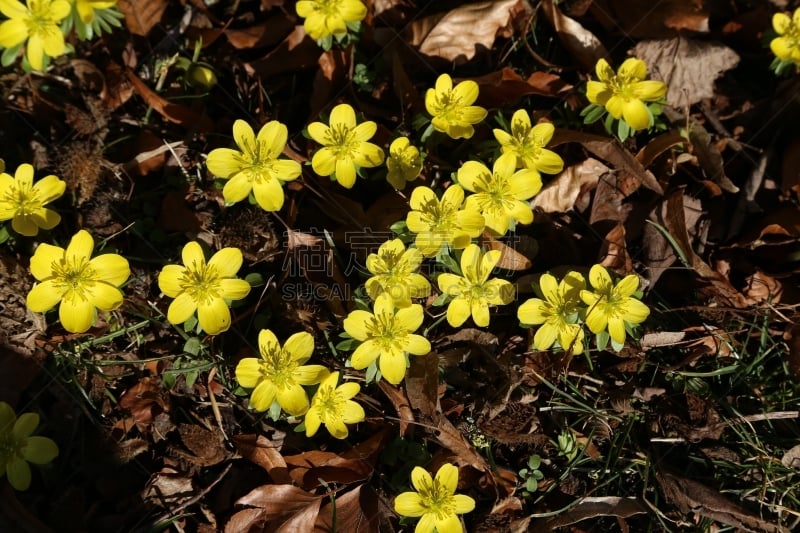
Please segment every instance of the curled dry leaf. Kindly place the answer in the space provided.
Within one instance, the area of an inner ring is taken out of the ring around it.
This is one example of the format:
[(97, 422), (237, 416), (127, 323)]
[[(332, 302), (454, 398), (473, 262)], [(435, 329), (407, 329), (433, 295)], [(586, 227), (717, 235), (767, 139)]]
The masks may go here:
[(275, 442), (262, 435), (238, 435), (233, 437), (233, 441), (237, 451), (245, 458), (265, 469), (274, 482), (278, 484), (290, 484), (292, 480), (288, 474), (288, 467), (280, 451), (282, 443)]
[(184, 105), (170, 102), (159, 95), (149, 87), (131, 70), (126, 70), (125, 74), (128, 80), (132, 85), (135, 91), (144, 101), (164, 118), (169, 121), (197, 131), (210, 131), (213, 127), (212, 121), (206, 116), (199, 113), (193, 109)]
[(443, 59), (458, 64), (464, 63), (472, 59), (481, 48), (488, 50), (492, 48), (497, 37), (509, 37), (513, 35), (515, 26), (528, 15), (530, 7), (525, 0), (493, 0), (462, 5), (444, 14), (440, 13), (416, 20), (408, 28), (408, 43), (417, 47), (422, 54)]
[(480, 92), (478, 103), (486, 107), (497, 107), (511, 105), (520, 100), (523, 96), (534, 95), (553, 97), (559, 97), (572, 90), (572, 86), (557, 75), (540, 71), (533, 72), (527, 79), (523, 78), (512, 69), (507, 66), (500, 70), (473, 79), (479, 86)]
[(278, 526), (285, 531), (313, 531), (319, 510), (321, 500), (326, 496), (314, 495), (292, 485), (283, 485), (263, 485), (254, 489), (236, 501), (236, 505), (248, 506), (257, 508), (257, 514), (251, 509), (238, 512), (232, 516), (225, 529), (225, 533), (239, 533), (243, 531), (254, 531), (253, 526), (269, 523), (271, 527)]
[(557, 8), (552, 0), (544, 0), (541, 5), (546, 16), (555, 29), (562, 43), (577, 61), (584, 70), (593, 72), (598, 59), (609, 57), (609, 53), (597, 37), (575, 20), (565, 15)]
[(125, 24), (129, 32), (135, 35), (146, 36), (154, 26), (160, 22), (163, 14), (167, 7), (167, 0), (119, 0), (118, 5), (119, 10), (125, 17)]
[(609, 168), (601, 162), (593, 158), (588, 158), (582, 162), (567, 168), (554, 179), (548, 182), (543, 188), (539, 194), (532, 199), (532, 207), (537, 208), (550, 213), (570, 211), (575, 205), (578, 199), (596, 186), (600, 177), (610, 172)]
[(249, 75), (257, 76), (263, 79), (282, 73), (300, 71), (316, 66), (321, 50), (314, 41), (307, 36), (302, 25), (295, 27), (293, 31), (276, 47), (265, 55), (244, 65)]
[(585, 520), (609, 516), (625, 518), (639, 514), (647, 513), (648, 509), (640, 499), (632, 497), (601, 496), (603, 497), (588, 497), (584, 498), (566, 512), (554, 517), (544, 519), (533, 524), (533, 531), (550, 531)]
[(595, 0), (590, 8), (593, 15), (608, 29), (612, 31), (621, 31), (629, 37), (641, 38), (668, 37), (675, 35), (678, 31), (685, 30), (705, 33), (709, 31), (709, 14), (703, 7), (703, 0), (663, 0), (659, 2), (633, 2), (629, 0)]
[(380, 502), (376, 493), (369, 485), (363, 484), (343, 494), (337, 494), (334, 502), (329, 502), (320, 509), (316, 524), (316, 532), (323, 533), (372, 531), (380, 531), (379, 525), (381, 517)]
[(484, 232), (481, 238), (483, 246), (488, 250), (499, 250), (501, 255), (496, 267), (503, 269), (516, 271), (529, 269), (532, 265), (531, 259), (535, 256), (538, 251), (538, 246), (535, 245), (535, 241), (523, 239), (524, 236), (517, 236), (510, 246), (492, 237), (488, 232)]

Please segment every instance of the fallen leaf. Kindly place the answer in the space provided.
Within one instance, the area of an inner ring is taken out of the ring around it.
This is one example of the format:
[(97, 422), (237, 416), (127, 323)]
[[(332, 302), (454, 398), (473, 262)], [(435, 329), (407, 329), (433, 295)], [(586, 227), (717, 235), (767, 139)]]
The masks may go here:
[(120, 398), (119, 404), (121, 408), (128, 410), (134, 418), (136, 424), (140, 431), (146, 432), (147, 427), (152, 424), (155, 416), (169, 410), (162, 390), (160, 378), (156, 377), (143, 377), (137, 384), (124, 392)]
[(597, 37), (578, 22), (562, 13), (552, 0), (544, 0), (541, 5), (545, 15), (554, 27), (562, 43), (585, 71), (594, 72), (596, 64), (599, 59), (609, 57), (609, 53)]
[(620, 220), (605, 236), (599, 254), (601, 258), (600, 264), (610, 270), (622, 272), (633, 272), (633, 266), (632, 260), (627, 250), (626, 235), (624, 224)]
[(786, 451), (781, 459), (781, 464), (787, 468), (791, 468), (800, 469), (800, 445), (797, 445)]
[(305, 32), (302, 25), (295, 27), (293, 31), (275, 48), (262, 57), (244, 65), (249, 75), (266, 79), (277, 74), (304, 70), (316, 66), (321, 52), (315, 41), (309, 38)]
[(146, 103), (167, 120), (187, 127), (194, 131), (199, 131), (203, 132), (213, 130), (213, 122), (207, 117), (184, 105), (170, 102), (163, 98), (151, 89), (131, 70), (126, 70), (125, 75), (133, 87), (136, 92)]
[(439, 13), (413, 21), (408, 28), (408, 43), (418, 48), (419, 52), (428, 56), (441, 58), (456, 64), (462, 64), (470, 60), (481, 50), (491, 50), (497, 37), (512, 37), (515, 23), (526, 17), (531, 7), (523, 0), (493, 0), (462, 5), (444, 13)]
[(167, 0), (120, 0), (117, 4), (120, 11), (125, 17), (125, 23), (129, 32), (135, 35), (146, 36), (154, 26), (160, 22), (163, 14), (167, 7)]
[(743, 290), (744, 295), (752, 305), (767, 302), (771, 304), (778, 304), (781, 300), (783, 293), (782, 283), (773, 277), (768, 275), (758, 269), (751, 275), (746, 278), (746, 285)]
[(439, 384), (438, 375), (439, 358), (437, 352), (432, 352), (426, 355), (411, 358), (411, 363), (404, 381), (411, 406), (427, 418), (431, 418), (440, 411), (438, 390)]
[(276, 484), (290, 484), (292, 481), (288, 473), (288, 467), (280, 451), (282, 443), (277, 443), (272, 441), (265, 436), (261, 435), (238, 435), (233, 437), (233, 441), (237, 451), (245, 458), (265, 469), (269, 475)]
[(624, 33), (629, 38), (651, 38), (670, 37), (682, 30), (705, 33), (709, 31), (709, 13), (703, 9), (703, 2), (699, 0), (662, 0), (656, 3), (640, 2), (632, 2), (628, 0), (595, 0), (590, 9), (593, 15), (608, 29)]
[(284, 14), (279, 14), (267, 18), (255, 25), (246, 28), (238, 29), (229, 29), (222, 30), (228, 41), (235, 49), (249, 49), (273, 46), (285, 38), (293, 31), (295, 27), (292, 21)]
[(730, 47), (717, 43), (690, 39), (680, 36), (670, 39), (640, 41), (629, 53), (645, 61), (651, 78), (665, 82), (668, 86), (667, 101), (671, 106), (681, 109), (705, 99), (714, 97), (714, 82), (722, 73), (735, 67), (739, 61), (739, 56)]
[[(498, 250), (502, 253), (496, 267), (498, 268), (515, 271), (528, 270), (532, 265), (531, 258), (515, 250), (515, 248), (500, 241), (491, 236), (488, 232), (484, 232), (481, 238), (482, 245), (489, 250)], [(524, 236), (518, 236), (520, 240)], [(516, 246), (518, 243), (511, 243)], [(522, 248), (520, 245), (516, 247)]]
[(565, 512), (554, 517), (543, 519), (532, 524), (531, 531), (550, 531), (586, 520), (610, 516), (626, 518), (634, 515), (647, 513), (648, 509), (640, 498), (628, 497), (604, 496), (600, 497), (585, 497)]
[(636, 158), (641, 162), (644, 168), (649, 168), (656, 159), (662, 154), (671, 148), (675, 146), (686, 144), (686, 139), (678, 130), (671, 130), (652, 139), (636, 154)]
[(202, 228), (202, 224), (197, 214), (197, 211), (191, 208), (186, 201), (186, 191), (169, 191), (164, 196), (161, 205), (161, 209), (158, 220), (159, 227), (168, 232), (181, 232), (196, 233)]
[(507, 66), (502, 69), (479, 77), (472, 78), (479, 86), (479, 104), (488, 108), (506, 106), (514, 104), (526, 95), (534, 95), (552, 97), (560, 97), (573, 89), (571, 85), (557, 75), (540, 71), (534, 71), (527, 79), (523, 78), (512, 69)]
[[(237, 500), (236, 505), (255, 507), (259, 510), (259, 519), (272, 524), (281, 524), (285, 525), (295, 516), (299, 516), (302, 523), (291, 524), (299, 527), (294, 531), (312, 531), (319, 509), (320, 502), (324, 496), (311, 494), (294, 485), (282, 484), (280, 485), (265, 485), (259, 486)], [(233, 529), (230, 521), (226, 526), (225, 533), (239, 533), (242, 529)]]
[(400, 436), (403, 437), (407, 435), (411, 426), (415, 420), (409, 401), (404, 391), (387, 383), (383, 379), (377, 383), (381, 390), (386, 396), (394, 407), (400, 422), (399, 426), (400, 432)]
[(567, 212), (573, 208), (580, 197), (596, 186), (600, 177), (610, 172), (609, 168), (601, 162), (592, 158), (588, 158), (577, 165), (570, 166), (543, 187), (539, 194), (532, 199), (532, 207), (547, 212)]
[(335, 500), (324, 505), (319, 512), (314, 531), (322, 533), (380, 531), (379, 527), (381, 516), (380, 502), (376, 493), (368, 484), (362, 484), (343, 494), (337, 493)]

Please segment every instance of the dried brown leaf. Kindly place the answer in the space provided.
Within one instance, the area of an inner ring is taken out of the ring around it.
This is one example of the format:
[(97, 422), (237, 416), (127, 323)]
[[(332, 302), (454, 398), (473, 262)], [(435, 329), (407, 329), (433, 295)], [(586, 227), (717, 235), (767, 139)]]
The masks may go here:
[(126, 70), (125, 75), (127, 79), (131, 84), (136, 92), (146, 103), (167, 120), (187, 127), (193, 130), (205, 132), (213, 129), (213, 123), (208, 117), (184, 105), (170, 102), (163, 98), (151, 89), (131, 70)]
[(411, 426), (415, 421), (414, 415), (410, 406), (410, 402), (407, 397), (404, 391), (389, 384), (382, 379), (377, 385), (386, 396), (394, 407), (400, 421), (399, 428), (401, 437), (407, 435)]
[(315, 41), (309, 38), (305, 32), (302, 25), (295, 27), (293, 31), (275, 48), (260, 58), (245, 64), (246, 69), (250, 75), (256, 75), (264, 79), (282, 73), (304, 70), (316, 66), (321, 52)]
[(609, 57), (609, 53), (597, 37), (578, 22), (562, 13), (552, 0), (544, 0), (541, 5), (545, 15), (554, 27), (562, 43), (581, 66), (584, 70), (593, 72), (598, 59)]
[(685, 144), (687, 139), (677, 130), (672, 130), (654, 138), (636, 154), (636, 158), (642, 163), (643, 167), (647, 168), (662, 154), (674, 146)]
[(491, 50), (497, 37), (509, 37), (513, 34), (515, 22), (524, 19), (530, 8), (525, 0), (492, 0), (461, 5), (445, 13), (441, 13), (418, 19), (411, 23), (408, 29), (409, 43), (417, 47), (421, 53), (428, 56), (441, 58), (457, 64), (465, 63), (474, 57), (480, 49)]
[(608, 29), (614, 31), (621, 31), (629, 37), (642, 38), (654, 38), (669, 37), (675, 35), (678, 31), (685, 30), (696, 32), (709, 32), (709, 14), (703, 7), (703, 0), (663, 0), (657, 3), (643, 2), (633, 2), (629, 0), (595, 0), (590, 8), (593, 15)]
[(232, 439), (237, 450), (242, 456), (265, 469), (276, 484), (290, 484), (292, 480), (288, 473), (288, 467), (280, 451), (281, 443), (276, 443), (262, 435), (237, 435)]
[(516, 271), (526, 270), (532, 267), (532, 262), (530, 258), (491, 236), (488, 232), (484, 232), (481, 238), (483, 246), (490, 250), (498, 250), (502, 253), (496, 266), (498, 268)]
[(524, 96), (531, 95), (554, 97), (559, 97), (571, 91), (573, 87), (557, 75), (540, 71), (533, 72), (526, 80), (509, 67), (505, 67), (500, 70), (473, 79), (479, 86), (480, 92), (479, 103), (486, 107), (497, 107), (514, 104)]
[(314, 531), (322, 533), (347, 532), (356, 532), (379, 531), (380, 513), (379, 499), (373, 489), (369, 485), (363, 484), (343, 494), (337, 494), (335, 504), (330, 502), (322, 507), (317, 518)]
[(573, 208), (580, 197), (596, 186), (600, 177), (611, 170), (599, 160), (588, 158), (582, 162), (567, 168), (554, 179), (547, 183), (538, 195), (533, 198), (531, 207), (540, 209), (546, 212), (567, 212)]
[(118, 5), (119, 10), (125, 17), (125, 23), (130, 33), (135, 35), (146, 36), (154, 26), (160, 22), (163, 14), (167, 6), (166, 0), (119, 0)]
[(225, 29), (224, 33), (227, 38), (229, 43), (236, 49), (248, 49), (272, 46), (276, 44), (288, 36), (294, 29), (294, 24), (284, 13), (267, 18), (258, 24), (246, 28), (238, 29)]
[(277, 520), (303, 511), (307, 506), (319, 506), (319, 502), (324, 497), (311, 494), (294, 485), (282, 484), (280, 485), (265, 485), (259, 486), (237, 500), (235, 505), (242, 505), (256, 507), (260, 509), (265, 520)]
[(640, 499), (631, 497), (601, 496), (603, 497), (587, 497), (583, 499), (567, 511), (551, 518), (544, 519), (532, 525), (534, 531), (550, 531), (585, 520), (609, 516), (625, 518), (639, 514), (647, 513), (648, 509)]
[(412, 357), (410, 366), (404, 380), (409, 401), (412, 407), (428, 418), (432, 418), (435, 414), (440, 411), (438, 391), (439, 386), (438, 375), (439, 356), (435, 351), (423, 356)]
[(781, 464), (787, 468), (791, 468), (800, 469), (800, 445), (797, 445), (786, 451), (781, 459)]

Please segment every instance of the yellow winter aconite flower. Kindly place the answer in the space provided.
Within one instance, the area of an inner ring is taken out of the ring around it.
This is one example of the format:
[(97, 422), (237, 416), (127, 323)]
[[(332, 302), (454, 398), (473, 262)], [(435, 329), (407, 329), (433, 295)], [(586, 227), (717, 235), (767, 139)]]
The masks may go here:
[(423, 159), (418, 149), (412, 145), (407, 137), (399, 137), (392, 142), (389, 149), (389, 155), (386, 161), (388, 171), (387, 176), (387, 181), (397, 190), (402, 190), (408, 182), (415, 180), (421, 173), (423, 166)]
[(34, 168), (29, 164), (22, 164), (17, 169), (13, 178), (7, 173), (0, 173), (0, 221), (12, 219), (12, 227), (17, 233), (27, 236), (36, 236), (40, 228), (48, 230), (54, 228), (62, 219), (58, 213), (43, 206), (62, 196), (66, 186), (65, 182), (53, 175), (49, 175), (33, 184)]
[(355, 113), (349, 104), (339, 104), (332, 109), (328, 126), (318, 121), (308, 125), (308, 132), (311, 138), (323, 146), (312, 156), (312, 167), (319, 176), (330, 176), (346, 188), (352, 188), (356, 178), (356, 167), (377, 167), (384, 162), (384, 152), (380, 147), (367, 141), (374, 136), (378, 126), (372, 120), (357, 124)]
[(31, 436), (39, 424), (39, 415), (35, 413), (25, 413), (17, 418), (11, 406), (5, 402), (0, 402), (0, 477), (6, 475), (12, 487), (17, 490), (22, 491), (29, 489), (31, 481), (31, 471), (28, 463), (39, 464), (45, 464), (50, 462), (60, 453), (54, 441), (48, 438), (39, 436)]
[(533, 211), (528, 200), (539, 192), (542, 186), (541, 178), (537, 171), (529, 169), (523, 169), (515, 172), (515, 155), (505, 154), (496, 159), (491, 172), (482, 162), (468, 161), (459, 168), (457, 175), (459, 185), (473, 193), (466, 198), (465, 208), (478, 211), (483, 215), (486, 227), (498, 236), (505, 235), (512, 223), (530, 224), (533, 220)]
[(373, 309), (374, 313), (361, 310), (355, 310), (349, 313), (343, 324), (345, 331), (356, 340), (362, 341), (353, 353), (351, 359), (352, 367), (359, 370), (366, 368), (378, 358), (380, 373), (390, 384), (397, 385), (403, 380), (407, 367), (407, 353), (415, 355), (424, 355), (430, 352), (431, 346), (428, 340), (420, 335), (413, 334), (420, 326), (425, 318), (421, 305), (415, 304), (396, 310), (394, 302), (389, 294), (383, 293), (376, 298)]
[(588, 306), (585, 322), (593, 333), (599, 333), (607, 328), (611, 339), (620, 346), (624, 343), (626, 335), (625, 323), (638, 324), (644, 321), (650, 313), (649, 308), (642, 302), (632, 297), (638, 288), (639, 281), (635, 273), (627, 276), (614, 285), (606, 269), (600, 265), (595, 265), (590, 269), (589, 280), (593, 290), (582, 290), (580, 296), (584, 303)]
[(301, 173), (301, 167), (295, 160), (279, 159), (287, 143), (288, 131), (285, 125), (277, 121), (270, 121), (261, 128), (257, 136), (248, 123), (243, 120), (236, 120), (233, 127), (234, 140), (239, 149), (220, 148), (212, 150), (207, 157), (207, 166), (212, 173), (220, 178), (228, 180), (223, 189), (223, 196), (226, 202), (235, 203), (247, 198), (251, 190), (259, 206), (266, 211), (277, 211), (282, 208), (284, 201), (283, 183), (297, 178)]
[(596, 73), (600, 81), (589, 81), (587, 85), (587, 98), (591, 103), (605, 107), (609, 114), (616, 119), (622, 118), (633, 130), (640, 130), (650, 127), (654, 121), (644, 101), (655, 101), (663, 97), (667, 91), (667, 85), (663, 82), (652, 80), (646, 80), (647, 74), (647, 67), (644, 61), (636, 58), (628, 58), (615, 73), (611, 67), (605, 59), (600, 59), (596, 66)]
[(532, 127), (527, 111), (520, 109), (513, 114), (511, 121), (511, 132), (509, 133), (501, 129), (494, 129), (493, 133), (501, 148), (503, 154), (513, 154), (516, 158), (515, 164), (517, 168), (521, 167), (548, 174), (556, 174), (563, 170), (564, 163), (561, 157), (553, 151), (544, 148), (550, 141), (554, 133), (554, 126), (550, 123), (543, 122)]
[(306, 32), (312, 39), (317, 40), (323, 39), (329, 36), (341, 36), (348, 32), (347, 22), (358, 22), (364, 19), (367, 13), (367, 8), (361, 1), (355, 0), (299, 0), (296, 5), (296, 13), (304, 19), (304, 28)]
[(337, 387), (340, 372), (332, 372), (321, 383), (311, 402), (311, 406), (305, 416), (306, 435), (310, 437), (316, 434), (321, 424), (325, 425), (332, 436), (338, 439), (345, 439), (349, 434), (346, 424), (354, 424), (363, 421), (365, 417), (364, 409), (356, 402), (352, 400), (360, 390), (360, 386), (353, 382), (347, 382)]
[(521, 323), (527, 325), (541, 325), (535, 333), (533, 345), (537, 350), (543, 351), (549, 349), (557, 340), (562, 349), (568, 350), (577, 355), (583, 352), (584, 331), (580, 323), (576, 323), (579, 319), (578, 314), (583, 306), (580, 298), (581, 292), (586, 286), (584, 277), (580, 273), (572, 271), (568, 273), (559, 283), (554, 276), (548, 273), (542, 275), (539, 280), (541, 292), (545, 299), (535, 298), (529, 299), (519, 307), (517, 315)]
[(70, 0), (74, 5), (83, 23), (90, 24), (94, 21), (96, 10), (107, 9), (116, 6), (118, 0)]
[(475, 506), (475, 500), (467, 495), (455, 494), (458, 483), (458, 467), (446, 463), (440, 467), (434, 479), (424, 468), (416, 467), (412, 470), (411, 477), (412, 484), (416, 492), (411, 491), (402, 493), (395, 498), (394, 509), (400, 515), (410, 517), (422, 517), (415, 529), (415, 533), (463, 533), (462, 525), (457, 515), (471, 512)]
[(69, 15), (71, 8), (69, 3), (65, 0), (27, 0), (26, 4), (13, 0), (0, 0), (0, 12), (10, 19), (0, 23), (0, 47), (11, 48), (23, 44), (27, 39), (26, 56), (31, 67), (35, 70), (42, 70), (46, 57), (57, 57), (65, 53), (66, 47), (63, 34), (58, 24)]
[(94, 242), (90, 234), (84, 230), (80, 230), (72, 238), (66, 249), (44, 243), (38, 246), (30, 262), (30, 268), (33, 275), (39, 282), (27, 295), (27, 307), (35, 312), (47, 312), (60, 302), (59, 317), (63, 327), (68, 331), (78, 333), (86, 332), (95, 321), (95, 308), (105, 311), (116, 309), (123, 301), (123, 296), (119, 288), (130, 276), (130, 268), (127, 260), (117, 254), (104, 254), (91, 258), (94, 247)]
[(301, 416), (309, 409), (309, 399), (302, 385), (313, 385), (319, 383), (328, 375), (328, 370), (323, 365), (304, 365), (314, 351), (314, 337), (305, 331), (291, 335), (282, 348), (273, 332), (269, 330), (260, 330), (258, 341), (261, 358), (244, 358), (238, 364), (235, 371), (237, 379), (242, 387), (253, 389), (250, 404), (256, 411), (267, 411), (276, 399), (282, 409), (292, 416)]
[(791, 18), (785, 13), (778, 13), (774, 14), (772, 21), (773, 28), (779, 36), (770, 41), (770, 47), (776, 57), (782, 61), (793, 63), (800, 66), (800, 7), (794, 11)]
[(366, 261), (366, 267), (373, 276), (367, 280), (365, 286), (368, 294), (374, 301), (381, 294), (389, 294), (397, 307), (409, 307), (412, 303), (410, 298), (424, 298), (430, 294), (431, 286), (425, 277), (417, 272), (424, 257), (416, 247), (407, 249), (400, 238), (385, 242), (381, 245), (377, 253), (370, 254)]
[(160, 290), (167, 296), (175, 299), (168, 308), (167, 319), (174, 324), (182, 324), (197, 312), (201, 329), (211, 335), (216, 335), (229, 329), (231, 322), (230, 312), (226, 300), (239, 300), (245, 298), (250, 290), (250, 286), (246, 281), (234, 278), (244, 261), (240, 249), (229, 247), (218, 250), (207, 263), (202, 250), (198, 242), (188, 242), (182, 250), (182, 260), (184, 265), (166, 265), (159, 275), (158, 282)]
[(434, 87), (427, 90), (425, 98), (425, 105), (428, 113), (432, 115), (432, 124), (435, 130), (445, 133), (452, 138), (471, 138), (474, 133), (473, 125), (481, 122), (487, 115), (486, 109), (472, 105), (476, 100), (479, 94), (479, 88), (477, 83), (471, 80), (466, 80), (458, 83), (454, 88), (451, 77), (447, 74), (443, 74), (438, 77)]
[(471, 243), (463, 252), (460, 263), (463, 276), (447, 273), (440, 274), (437, 280), (440, 290), (445, 294), (452, 296), (453, 300), (449, 304), (446, 315), (449, 324), (454, 327), (461, 326), (471, 315), (476, 325), (480, 327), (488, 327), (490, 320), (489, 305), (504, 305), (513, 301), (515, 293), (513, 285), (509, 281), (500, 279), (489, 279), (491, 272), (500, 260), (501, 254), (500, 250), (492, 250), (482, 254), (480, 247)]
[(416, 233), (415, 244), (425, 257), (433, 257), (446, 245), (456, 249), (462, 249), (470, 243), (471, 239), (480, 235), (484, 227), (484, 218), (476, 208), (461, 208), (464, 201), (464, 189), (458, 185), (451, 185), (443, 194), (440, 201), (433, 190), (424, 186), (418, 186), (413, 190), (409, 201), (411, 209), (407, 216), (406, 222), (410, 231)]

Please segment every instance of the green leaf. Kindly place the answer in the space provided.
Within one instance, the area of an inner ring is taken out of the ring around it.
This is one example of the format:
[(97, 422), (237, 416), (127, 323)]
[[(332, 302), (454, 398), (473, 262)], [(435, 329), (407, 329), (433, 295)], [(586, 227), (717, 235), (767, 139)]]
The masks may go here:
[(259, 273), (254, 272), (246, 275), (244, 279), (252, 287), (259, 287), (264, 285), (264, 280), (263, 276)]
[(195, 337), (192, 337), (184, 344), (183, 351), (196, 357), (200, 352), (202, 348), (202, 344), (199, 338)]

